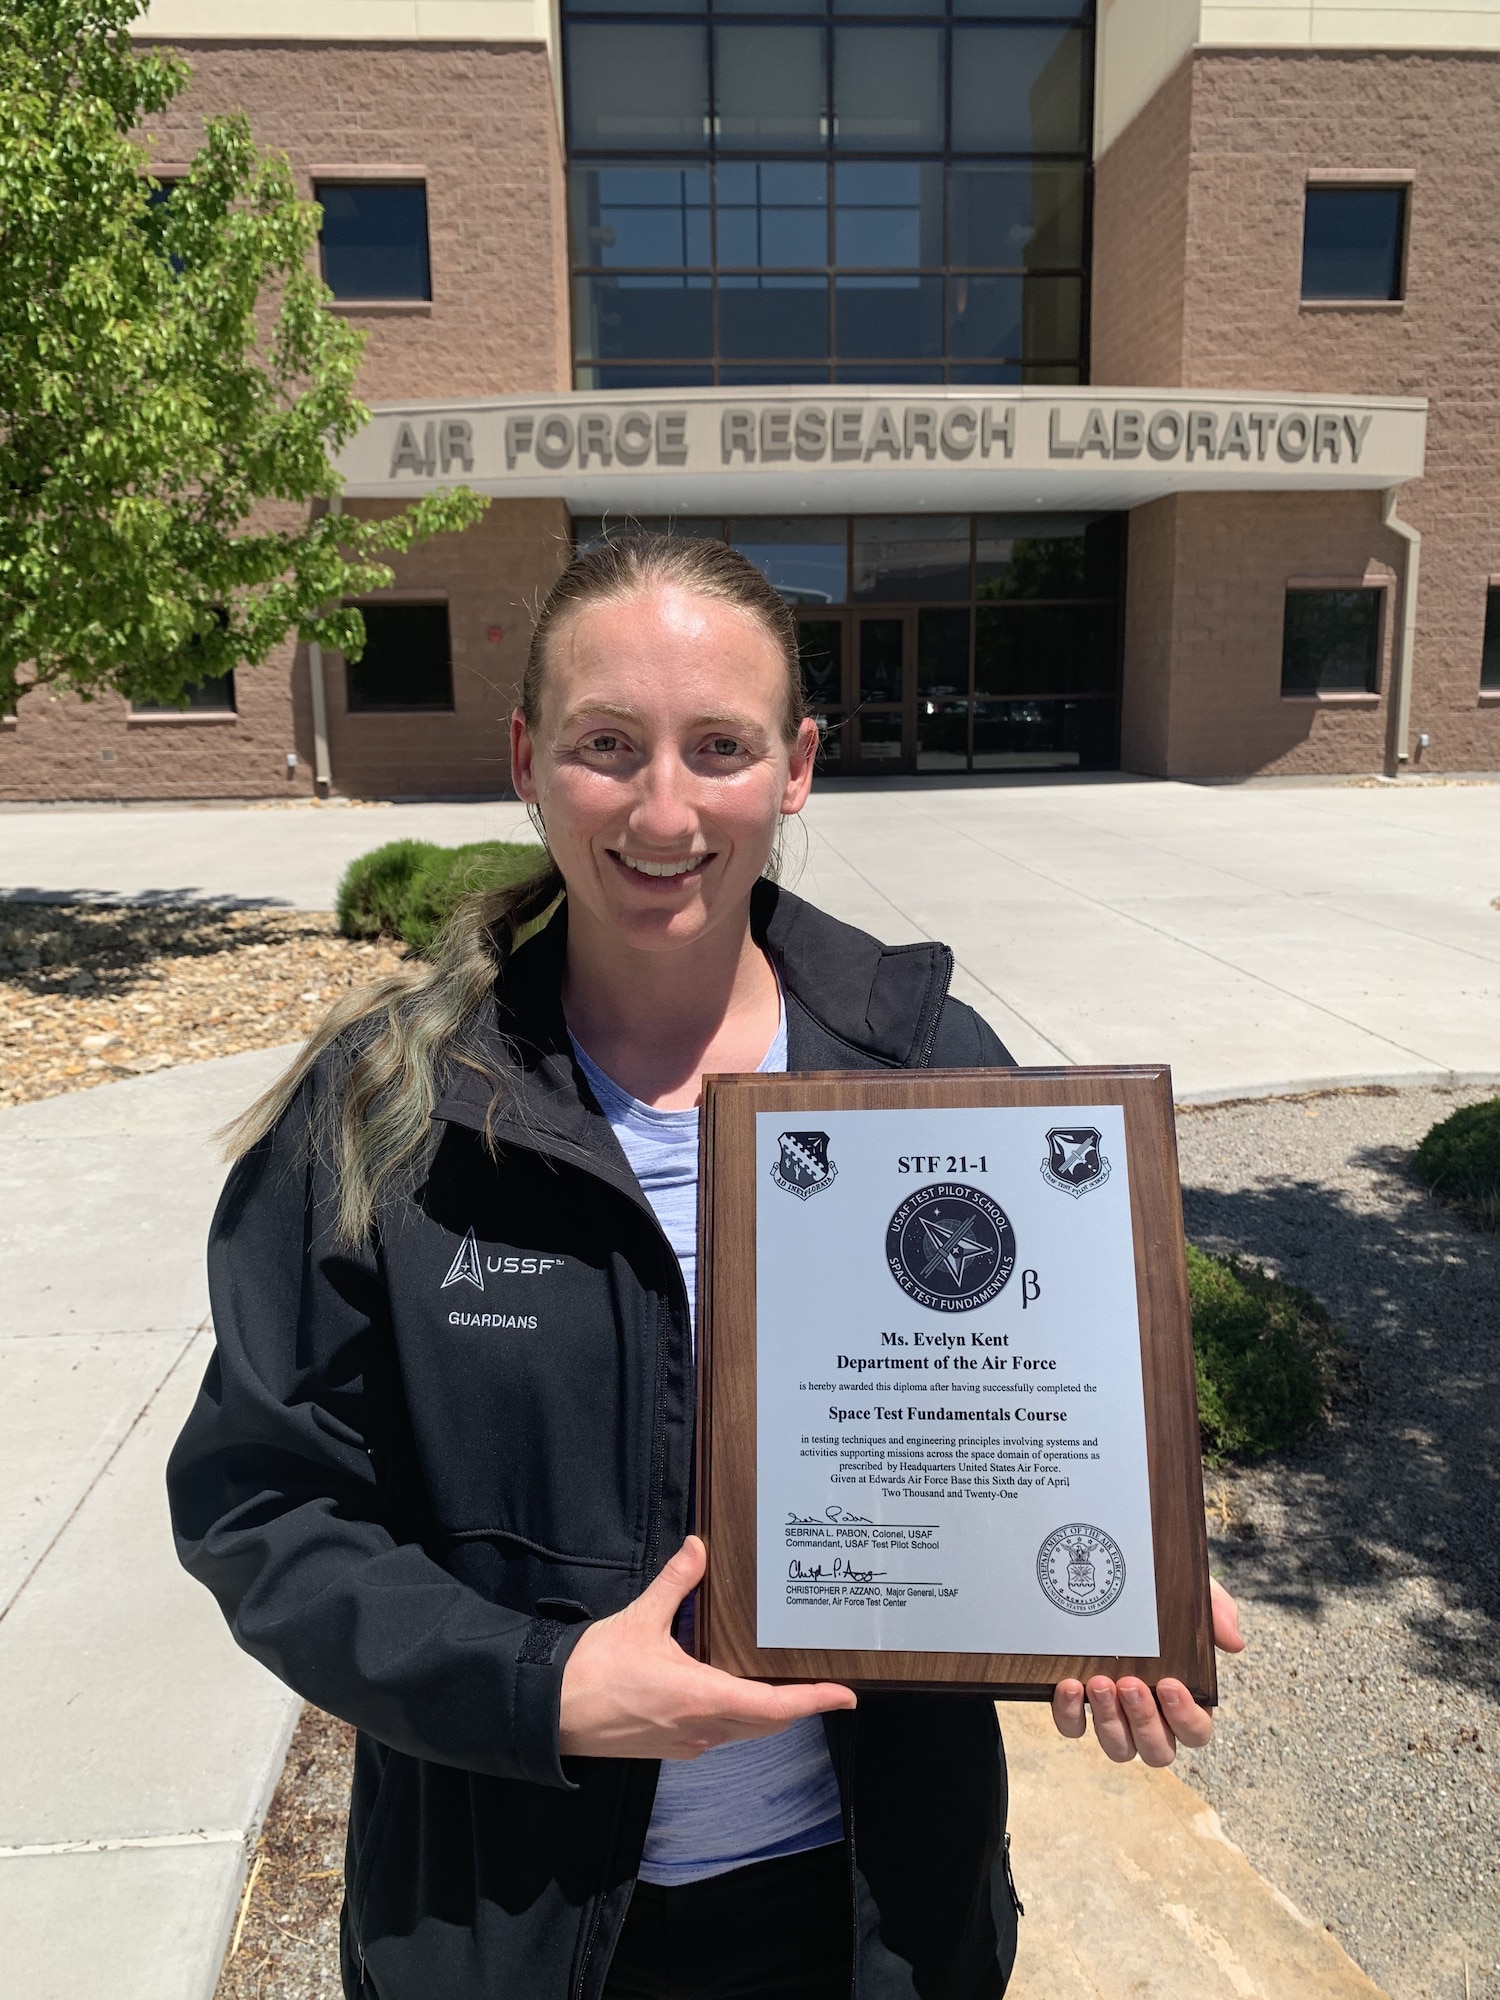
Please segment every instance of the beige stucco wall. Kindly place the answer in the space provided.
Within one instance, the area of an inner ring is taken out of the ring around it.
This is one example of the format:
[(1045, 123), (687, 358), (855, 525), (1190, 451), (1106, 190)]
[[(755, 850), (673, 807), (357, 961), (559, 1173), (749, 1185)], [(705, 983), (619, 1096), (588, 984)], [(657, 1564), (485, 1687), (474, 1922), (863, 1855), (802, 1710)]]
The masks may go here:
[[(1424, 769), (1500, 769), (1500, 706), (1478, 689), (1487, 582), (1500, 572), (1500, 440), (1495, 429), (1494, 327), (1500, 315), (1500, 244), (1490, 223), (1500, 195), (1500, 55), (1199, 51), (1181, 64), (1096, 166), (1095, 375), (1100, 380), (1221, 388), (1430, 396), (1426, 477), (1401, 491), (1400, 513), (1424, 534), (1411, 715), (1412, 736), (1429, 734)], [(1168, 502), (1176, 564), (1209, 564), (1198, 602), (1221, 601), (1224, 622), (1184, 614), (1181, 582), (1173, 602), (1171, 728), (1145, 724), (1163, 697), (1145, 690), (1159, 666), (1141, 603), (1127, 612), (1127, 754), (1158, 770), (1164, 755), (1202, 759), (1188, 709), (1211, 686), (1222, 691), (1231, 656), (1266, 709), (1260, 720), (1236, 707), (1237, 770), (1380, 769), (1384, 722), (1318, 721), (1300, 738), (1292, 704), (1278, 704), (1280, 619), (1240, 619), (1236, 589), (1265, 590), (1283, 517), (1305, 523), (1287, 554), (1288, 574), (1361, 573), (1366, 562), (1401, 565), (1401, 544), (1378, 527), (1378, 504), (1329, 499), (1307, 503)], [(1411, 174), (1407, 297), (1398, 305), (1331, 307), (1299, 300), (1303, 213), (1308, 175), (1331, 170)], [(1158, 548), (1166, 530), (1143, 516), (1134, 523), (1133, 588), (1159, 595)], [(1334, 741), (1356, 761), (1329, 763)], [(1367, 522), (1351, 542), (1345, 523)]]

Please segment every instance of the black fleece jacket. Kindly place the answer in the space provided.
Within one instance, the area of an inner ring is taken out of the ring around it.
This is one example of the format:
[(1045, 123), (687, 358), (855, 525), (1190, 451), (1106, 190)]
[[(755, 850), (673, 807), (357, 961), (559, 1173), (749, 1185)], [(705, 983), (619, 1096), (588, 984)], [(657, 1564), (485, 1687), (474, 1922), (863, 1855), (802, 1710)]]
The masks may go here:
[[(632, 1602), (680, 1544), (688, 1528), (693, 1419), (691, 1324), (677, 1261), (573, 1059), (559, 1002), (566, 911), (512, 958), (482, 1030), (502, 1090), (458, 1067), (435, 1113), (439, 1134), (422, 1181), (383, 1205), (373, 1243), (354, 1252), (334, 1244), (332, 1171), (308, 1136), (328, 1077), (318, 1069), (274, 1133), (233, 1169), (212, 1226), (208, 1261), (217, 1350), (167, 1471), (179, 1558), (215, 1595), (239, 1644), (305, 1697), (358, 1728), (343, 1924), (344, 1990), (364, 2000), (598, 2000), (639, 1866), (659, 1765), (558, 1755), (561, 1675), (584, 1625)], [(1004, 1855), (1005, 1769), (993, 1705), (982, 1697), (869, 1694), (826, 1724), (846, 1821), (857, 2000), (990, 2000), (1003, 1992), (1015, 1950), (1015, 1909)], [(938, 944), (888, 948), (765, 883), (752, 901), (752, 927), (777, 964), (786, 994), (790, 1070), (1000, 1066), (1011, 1060), (982, 1019), (947, 996), (952, 954)], [(452, 1278), (456, 1260), (478, 1253), (485, 1294)]]

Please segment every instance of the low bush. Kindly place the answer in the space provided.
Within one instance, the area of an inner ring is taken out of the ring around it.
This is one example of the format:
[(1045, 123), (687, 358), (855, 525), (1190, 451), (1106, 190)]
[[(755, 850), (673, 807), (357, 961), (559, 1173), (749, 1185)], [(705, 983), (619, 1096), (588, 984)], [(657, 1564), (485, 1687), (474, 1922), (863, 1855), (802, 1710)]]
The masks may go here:
[(1433, 1127), (1422, 1140), (1414, 1159), (1415, 1171), (1433, 1190), (1453, 1200), (1480, 1226), (1500, 1230), (1500, 1097), (1459, 1109)]
[(522, 881), (540, 868), (544, 851), (535, 843), (478, 842), (452, 848), (421, 840), (397, 840), (352, 861), (338, 888), (336, 906), (340, 928), (348, 937), (399, 937), (416, 956), (427, 956), (455, 908), (466, 895)]
[(1189, 1244), (1187, 1258), (1201, 1436), (1205, 1459), (1211, 1464), (1262, 1456), (1302, 1439), (1326, 1412), (1339, 1337), (1326, 1311), (1311, 1294), (1274, 1277), (1246, 1259), (1212, 1257)]

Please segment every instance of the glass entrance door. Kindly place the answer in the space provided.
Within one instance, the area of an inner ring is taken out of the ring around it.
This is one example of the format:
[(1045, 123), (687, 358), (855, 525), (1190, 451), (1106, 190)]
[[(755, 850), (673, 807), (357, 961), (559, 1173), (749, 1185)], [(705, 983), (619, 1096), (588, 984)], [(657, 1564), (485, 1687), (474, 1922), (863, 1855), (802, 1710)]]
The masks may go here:
[(909, 768), (907, 667), (910, 616), (901, 612), (882, 611), (879, 615), (854, 615), (855, 641), (851, 663), (853, 723), (849, 768), (870, 773), (890, 773)]
[(916, 694), (914, 663), (914, 613), (884, 610), (877, 614), (848, 613), (799, 619), (799, 642), (805, 698), (820, 728), (819, 768), (831, 772), (890, 774), (913, 768)]

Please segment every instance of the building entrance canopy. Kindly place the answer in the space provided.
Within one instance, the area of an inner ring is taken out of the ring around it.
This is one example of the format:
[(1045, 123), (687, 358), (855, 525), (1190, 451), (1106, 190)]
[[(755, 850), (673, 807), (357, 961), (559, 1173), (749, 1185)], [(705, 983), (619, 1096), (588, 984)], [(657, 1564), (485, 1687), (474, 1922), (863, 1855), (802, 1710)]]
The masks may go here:
[(338, 459), (349, 497), (392, 497), (458, 482), (507, 498), (560, 497), (574, 513), (870, 513), (914, 510), (1128, 509), (1180, 491), (1323, 491), (1391, 488), (1422, 474), (1427, 405), (1424, 400), (1171, 390), (1021, 389), (834, 388), (592, 393), (380, 405)]

